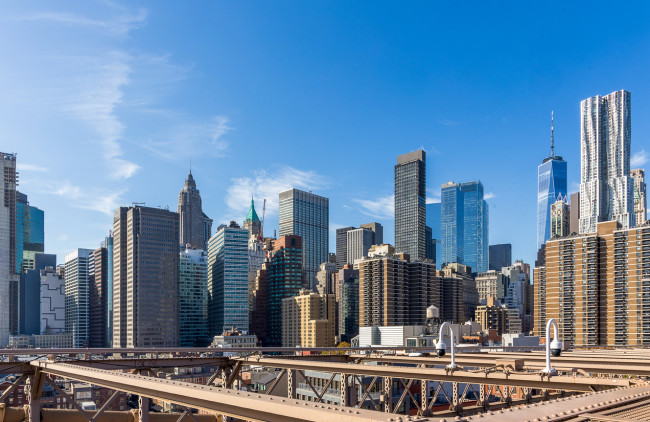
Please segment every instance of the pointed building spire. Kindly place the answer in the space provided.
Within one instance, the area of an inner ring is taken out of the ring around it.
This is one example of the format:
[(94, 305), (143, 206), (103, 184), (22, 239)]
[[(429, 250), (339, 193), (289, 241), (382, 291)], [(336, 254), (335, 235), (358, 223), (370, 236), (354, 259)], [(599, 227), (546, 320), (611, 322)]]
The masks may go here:
[(552, 109), (551, 118), (551, 158), (553, 158), (555, 157), (554, 152), (554, 126), (553, 115), (553, 111)]

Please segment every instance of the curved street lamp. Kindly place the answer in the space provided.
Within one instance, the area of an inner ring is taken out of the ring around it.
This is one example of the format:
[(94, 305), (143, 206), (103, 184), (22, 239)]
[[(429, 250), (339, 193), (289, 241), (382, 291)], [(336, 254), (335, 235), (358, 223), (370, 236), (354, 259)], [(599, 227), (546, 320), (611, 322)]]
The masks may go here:
[(448, 322), (444, 322), (441, 326), (439, 330), (439, 339), (436, 345), (436, 350), (437, 354), (441, 357), (445, 355), (446, 351), (446, 344), (443, 340), (443, 333), (445, 328), (448, 328), (450, 332), (451, 344), (451, 363), (445, 368), (452, 370), (458, 369), (455, 363), (455, 339), (453, 325)]
[[(553, 375), (557, 375), (557, 370), (551, 367), (551, 354), (555, 357), (560, 357), (563, 346), (563, 344), (558, 338), (558, 334), (559, 328), (558, 324), (554, 318), (548, 320), (546, 327), (546, 342), (545, 346), (546, 354), (546, 367), (542, 369), (542, 373), (549, 376)], [(552, 342), (550, 340), (550, 331), (552, 325), (554, 332), (554, 338)]]

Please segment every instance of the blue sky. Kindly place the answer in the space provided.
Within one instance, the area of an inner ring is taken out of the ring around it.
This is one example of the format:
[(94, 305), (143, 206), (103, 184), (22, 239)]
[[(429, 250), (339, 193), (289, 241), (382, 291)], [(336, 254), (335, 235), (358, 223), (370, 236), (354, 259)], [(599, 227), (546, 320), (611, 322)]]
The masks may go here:
[(393, 169), (397, 155), (423, 147), (428, 153), (427, 181), (429, 201), (438, 200), (442, 182), (481, 179), (490, 198), (490, 243), (513, 243), (513, 257), (532, 263), (535, 255), (536, 168), (549, 153), (550, 111), (555, 110), (556, 151), (568, 161), (570, 191), (578, 190), (580, 153), (579, 101), (624, 88), (632, 92), (632, 137), (633, 165), (643, 167), (648, 162), (650, 123), (650, 6), (645, 2), (613, 5), (609, 2), (534, 3), (438, 2), (198, 2), (90, 2), (0, 2), (0, 151), (19, 153), (20, 188), (46, 215), (46, 251), (60, 255), (78, 247), (95, 248), (112, 226), (112, 210), (135, 201), (174, 209), (192, 157), (192, 170), (203, 196), (204, 211), (218, 223), (245, 218), (250, 196), (267, 199), (266, 234), (277, 228), (277, 192), (294, 185), (330, 197), (330, 228), (376, 221), (384, 223), (386, 240), (393, 242)]

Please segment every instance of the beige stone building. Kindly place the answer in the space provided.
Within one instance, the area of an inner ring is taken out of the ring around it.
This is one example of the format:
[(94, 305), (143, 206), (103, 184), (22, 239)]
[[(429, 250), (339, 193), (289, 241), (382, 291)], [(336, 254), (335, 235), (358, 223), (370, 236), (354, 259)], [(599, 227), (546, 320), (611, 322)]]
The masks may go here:
[(301, 290), (297, 296), (282, 299), (282, 347), (330, 347), (334, 345), (335, 335), (335, 294), (320, 295), (309, 290)]
[(475, 321), (480, 324), (483, 331), (491, 329), (496, 330), (498, 335), (500, 335), (507, 331), (507, 324), (508, 310), (501, 306), (499, 306), (495, 297), (488, 297), (486, 305), (480, 305), (476, 308), (475, 315)]
[(545, 336), (546, 321), (554, 317), (559, 324), (560, 336), (564, 342), (578, 346), (597, 345), (620, 345), (639, 346), (650, 345), (650, 317), (644, 315), (650, 313), (650, 253), (650, 225), (624, 230), (614, 221), (598, 223), (596, 233), (570, 236), (547, 241), (545, 251), (545, 265), (535, 268), (534, 280), (535, 310), (535, 335)]

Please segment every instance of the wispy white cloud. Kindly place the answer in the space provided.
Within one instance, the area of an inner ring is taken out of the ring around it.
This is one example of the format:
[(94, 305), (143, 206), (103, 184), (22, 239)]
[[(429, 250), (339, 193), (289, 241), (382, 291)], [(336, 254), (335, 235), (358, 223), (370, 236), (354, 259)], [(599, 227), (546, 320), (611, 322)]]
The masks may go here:
[(19, 159), (17, 162), (18, 171), (42, 172), (47, 172), (49, 169), (46, 167), (39, 166), (37, 165), (26, 163), (22, 163)]
[(266, 199), (266, 214), (277, 214), (278, 208), (278, 196), (279, 192), (292, 188), (304, 190), (316, 190), (328, 188), (329, 183), (327, 179), (314, 171), (300, 170), (287, 165), (281, 166), (277, 165), (270, 170), (257, 170), (253, 176), (232, 179), (232, 185), (227, 189), (226, 202), (230, 212), (227, 218), (234, 218), (241, 219), (246, 213), (250, 205), (251, 196), (255, 198), (260, 208), (262, 200)]
[(114, 210), (124, 203), (123, 196), (127, 191), (127, 189), (111, 190), (93, 187), (87, 188), (73, 184), (69, 180), (55, 181), (51, 181), (41, 180), (36, 183), (30, 183), (31, 186), (38, 186), (40, 189), (40, 193), (57, 196), (65, 199), (64, 203), (72, 207), (100, 212), (109, 216), (113, 214)]
[(127, 179), (133, 176), (140, 167), (136, 164), (123, 158), (123, 153), (121, 143), (124, 137), (125, 126), (117, 116), (116, 109), (120, 104), (124, 95), (124, 89), (129, 82), (131, 56), (118, 50), (105, 55), (77, 58), (78, 77), (71, 83), (71, 92), (64, 100), (64, 110), (86, 123), (93, 132), (98, 136), (109, 175), (112, 179)]
[(495, 195), (493, 192), (489, 192), (485, 194), (484, 197), (485, 200), (491, 199), (496, 197), (496, 193)]
[(630, 164), (632, 168), (637, 168), (643, 166), (648, 163), (649, 159), (648, 154), (644, 149), (633, 154), (630, 160)]
[(390, 219), (394, 218), (394, 195), (379, 197), (375, 199), (356, 199), (352, 200), (359, 205), (361, 212), (369, 216), (380, 219)]
[(77, 27), (83, 27), (101, 31), (107, 33), (118, 35), (126, 35), (132, 30), (140, 27), (146, 24), (147, 13), (145, 9), (140, 9), (133, 11), (125, 8), (119, 7), (120, 13), (111, 19), (94, 19), (78, 14), (62, 12), (53, 12), (47, 11), (14, 16), (7, 16), (1, 20), (7, 21), (36, 22), (40, 24), (49, 23)]
[(441, 193), (439, 188), (437, 189), (428, 188), (427, 191), (427, 196), (426, 203), (428, 204), (433, 203), (437, 203), (441, 202), (441, 196), (440, 198)]
[(144, 142), (142, 146), (155, 155), (163, 159), (171, 161), (179, 160), (187, 160), (192, 152), (199, 153), (204, 156), (221, 157), (225, 156), (229, 144), (224, 138), (227, 133), (233, 130), (229, 125), (229, 119), (224, 116), (217, 116), (203, 124), (199, 123), (181, 124), (171, 129), (166, 134), (162, 134), (154, 139)]
[(436, 120), (439, 124), (450, 127), (460, 125), (462, 122), (454, 120), (452, 120), (441, 116), (436, 119)]

